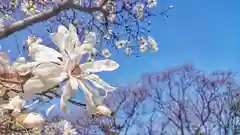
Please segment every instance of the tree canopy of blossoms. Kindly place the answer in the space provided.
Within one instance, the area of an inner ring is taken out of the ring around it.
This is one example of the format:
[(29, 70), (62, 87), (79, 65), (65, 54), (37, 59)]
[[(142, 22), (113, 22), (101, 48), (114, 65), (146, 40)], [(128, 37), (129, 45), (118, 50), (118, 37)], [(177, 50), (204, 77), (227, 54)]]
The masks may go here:
[(157, 0), (10, 0), (8, 1), (0, 0), (0, 29), (0, 39), (3, 39), (20, 30), (27, 29), (33, 31), (29, 27), (40, 22), (45, 22), (47, 31), (51, 33), (56, 28), (56, 24), (61, 24), (66, 26), (71, 22), (76, 28), (78, 35), (82, 37), (86, 32), (93, 31), (97, 34), (97, 41), (96, 50), (92, 55), (111, 56), (109, 49), (114, 50), (123, 50), (124, 53), (129, 56), (134, 55), (138, 56), (138, 52), (146, 52), (150, 49), (153, 53), (159, 50), (158, 45), (154, 39), (148, 34), (150, 31), (149, 27), (151, 23), (152, 18), (158, 15), (163, 15), (168, 16), (167, 12), (174, 7), (171, 5), (160, 13), (156, 13)]
[[(23, 47), (28, 56), (19, 55), (13, 62), (6, 52), (0, 52), (0, 111), (6, 119), (11, 121), (10, 127), (13, 123), (18, 128), (22, 128), (30, 133), (30, 127), (34, 133), (36, 128), (41, 128), (47, 121), (46, 116), (50, 115), (56, 106), (55, 104), (46, 109), (45, 113), (41, 113), (34, 111), (34, 106), (42, 101), (46, 102), (55, 98), (60, 98), (60, 108), (62, 112), (69, 113), (69, 103), (86, 108), (87, 114), (92, 117), (101, 116), (113, 117), (115, 112), (105, 105), (103, 101), (109, 92), (115, 91), (116, 87), (112, 86), (100, 78), (96, 73), (103, 72), (109, 72), (118, 69), (119, 64), (111, 59), (112, 51), (121, 51), (128, 56), (138, 56), (138, 52), (157, 52), (159, 49), (157, 42), (148, 34), (150, 31), (151, 18), (158, 15), (163, 15), (167, 16), (167, 12), (174, 7), (170, 6), (161, 13), (156, 13), (157, 0), (6, 0), (0, 0), (0, 39), (7, 38), (19, 31), (23, 30), (27, 30), (31, 32), (24, 42)], [(48, 38), (54, 43), (53, 47), (43, 44), (43, 39), (36, 35), (30, 27), (38, 24), (42, 23), (46, 24), (46, 30), (49, 34)], [(76, 96), (78, 91), (82, 91), (84, 96), (84, 104), (72, 98)], [(64, 128), (68, 129), (70, 126), (65, 122)], [(20, 55), (22, 50), (17, 46)]]

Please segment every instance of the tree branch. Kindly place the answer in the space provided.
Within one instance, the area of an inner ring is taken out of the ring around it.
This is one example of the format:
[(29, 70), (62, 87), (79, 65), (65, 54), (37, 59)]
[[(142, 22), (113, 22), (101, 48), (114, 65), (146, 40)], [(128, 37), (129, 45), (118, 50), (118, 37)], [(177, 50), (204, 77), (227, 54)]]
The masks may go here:
[(85, 12), (90, 13), (98, 11), (103, 12), (103, 14), (107, 15), (107, 12), (104, 10), (103, 10), (101, 6), (99, 7), (84, 7), (75, 4), (70, 1), (67, 1), (63, 3), (56, 6), (51, 9), (47, 10), (35, 15), (29, 17), (22, 20), (20, 20), (14, 23), (4, 26), (4, 28), (2, 29), (0, 29), (0, 39), (6, 38), (7, 37), (12, 34), (16, 32), (24, 29), (30, 26), (48, 19), (55, 16), (60, 13), (60, 12), (69, 8), (72, 8), (78, 10), (82, 12)]

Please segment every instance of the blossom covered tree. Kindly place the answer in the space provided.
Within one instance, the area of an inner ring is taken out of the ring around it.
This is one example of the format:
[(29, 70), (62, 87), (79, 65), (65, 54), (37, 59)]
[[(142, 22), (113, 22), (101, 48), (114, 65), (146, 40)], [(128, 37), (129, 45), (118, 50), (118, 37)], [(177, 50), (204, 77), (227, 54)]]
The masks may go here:
[[(29, 30), (32, 34), (26, 37), (23, 47), (28, 56), (21, 55), (14, 61), (10, 60), (6, 52), (0, 52), (0, 107), (2, 115), (5, 118), (0, 123), (6, 123), (5, 116), (8, 124), (1, 124), (2, 133), (6, 134), (17, 133), (28, 133), (39, 131), (47, 120), (46, 118), (54, 109), (56, 105), (49, 107), (44, 114), (35, 111), (34, 108), (53, 99), (60, 98), (60, 108), (62, 112), (69, 113), (69, 103), (85, 108), (87, 115), (93, 118), (105, 116), (112, 117), (115, 113), (103, 102), (109, 92), (113, 92), (116, 88), (103, 81), (96, 73), (101, 72), (107, 72), (115, 70), (119, 67), (118, 63), (108, 58), (111, 56), (111, 51), (123, 49), (125, 54), (129, 56), (135, 55), (139, 52), (146, 52), (150, 49), (154, 52), (158, 52), (158, 46), (156, 42), (152, 37), (148, 35), (149, 30), (147, 28), (151, 23), (151, 17), (157, 16), (154, 13), (157, 1), (153, 0), (140, 1), (124, 0), (117, 1), (113, 0), (36, 0), (9, 0), (11, 1), (0, 0), (0, 39), (7, 38), (17, 32), (25, 29)], [(42, 39), (34, 34), (30, 27), (39, 23), (45, 23), (49, 37), (55, 45), (50, 46), (42, 44)], [(80, 102), (72, 98), (81, 90), (83, 92), (84, 98), (84, 103)], [(160, 14), (167, 15), (166, 12), (174, 6), (170, 6)], [(17, 46), (19, 53), (22, 54), (21, 50)], [(105, 94), (100, 94), (102, 89)]]
[(158, 49), (157, 43), (148, 33), (151, 31), (147, 28), (151, 23), (152, 17), (159, 15), (167, 15), (167, 11), (174, 6), (170, 6), (160, 13), (156, 14), (155, 9), (157, 2), (156, 0), (146, 0), (142, 1), (138, 0), (93, 0), (95, 1), (87, 0), (11, 0), (9, 1), (1, 0), (0, 8), (1, 26), (5, 26), (0, 30), (0, 37), (4, 38), (20, 30), (26, 29), (32, 32), (30, 26), (42, 22), (46, 25), (47, 31), (52, 32), (60, 23), (66, 26), (71, 22), (77, 29), (78, 36), (84, 36), (84, 33), (94, 31), (97, 35), (98, 40), (97, 47), (100, 55), (109, 55), (108, 48), (117, 49), (124, 48), (124, 52), (128, 55), (133, 55), (140, 50), (142, 52), (146, 52), (149, 48), (155, 53)]

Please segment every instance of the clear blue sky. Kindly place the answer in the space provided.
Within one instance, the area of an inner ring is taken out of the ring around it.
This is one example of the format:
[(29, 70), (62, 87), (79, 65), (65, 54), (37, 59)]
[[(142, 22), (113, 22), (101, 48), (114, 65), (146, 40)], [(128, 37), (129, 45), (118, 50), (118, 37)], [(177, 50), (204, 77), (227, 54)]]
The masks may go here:
[[(139, 58), (128, 58), (121, 54), (114, 54), (113, 59), (120, 63), (120, 67), (118, 70), (111, 73), (104, 73), (103, 75), (104, 79), (113, 83), (124, 83), (138, 79), (142, 73), (166, 70), (169, 68), (187, 63), (193, 63), (197, 67), (203, 70), (209, 71), (216, 70), (228, 70), (236, 72), (240, 72), (240, 65), (237, 59), (239, 55), (240, 49), (240, 0), (160, 0), (158, 7), (158, 12), (159, 12), (170, 5), (174, 5), (174, 9), (169, 12), (169, 18), (158, 16), (153, 21), (151, 36), (156, 39), (159, 44), (160, 49), (158, 53), (154, 54), (144, 54)], [(13, 52), (9, 55), (16, 55), (16, 52), (15, 38), (11, 37), (7, 39), (0, 41), (3, 50), (5, 51), (10, 48)], [(21, 47), (29, 32), (26, 30), (17, 33), (18, 41)], [(32, 27), (33, 32), (43, 31), (39, 25)]]

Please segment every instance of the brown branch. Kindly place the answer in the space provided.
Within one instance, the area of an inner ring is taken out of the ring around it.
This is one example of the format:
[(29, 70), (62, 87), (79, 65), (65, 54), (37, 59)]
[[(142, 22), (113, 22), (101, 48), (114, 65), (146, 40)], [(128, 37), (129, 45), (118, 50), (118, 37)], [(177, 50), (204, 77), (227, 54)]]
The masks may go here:
[(20, 20), (14, 23), (4, 26), (4, 28), (2, 29), (0, 29), (0, 39), (6, 38), (7, 37), (12, 34), (16, 32), (24, 29), (30, 26), (35, 24), (49, 19), (50, 18), (55, 16), (60, 13), (60, 12), (69, 8), (72, 8), (78, 10), (82, 12), (85, 12), (90, 13), (98, 11), (103, 12), (103, 14), (107, 15), (107, 12), (100, 7), (83, 7), (79, 5), (74, 4), (71, 0), (70, 0), (56, 6), (51, 9), (47, 10), (35, 15), (29, 17), (22, 20)]

